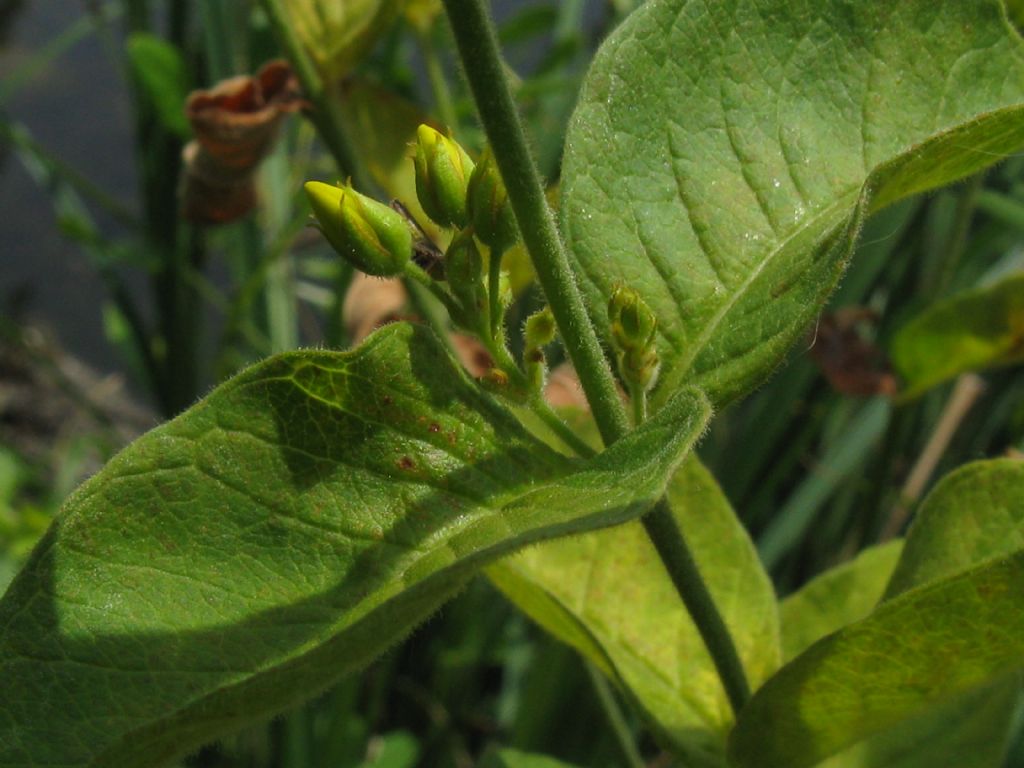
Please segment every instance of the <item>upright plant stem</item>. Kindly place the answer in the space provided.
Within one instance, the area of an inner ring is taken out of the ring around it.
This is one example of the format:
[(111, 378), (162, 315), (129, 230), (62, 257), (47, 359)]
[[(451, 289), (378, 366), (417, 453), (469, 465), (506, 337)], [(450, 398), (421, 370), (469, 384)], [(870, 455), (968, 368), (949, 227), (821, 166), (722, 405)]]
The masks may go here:
[(629, 768), (645, 768), (645, 764), (639, 752), (624, 716), (607, 681), (589, 660), (585, 665), (601, 706)]
[[(484, 0), (443, 0), (482, 123), (502, 175), (525, 244), (605, 443), (610, 444), (628, 432), (630, 422), (618, 395), (612, 375), (589, 317), (546, 199), (501, 62), (495, 30)], [(666, 500), (662, 499), (642, 522), (711, 655), (733, 709), (738, 712), (750, 695), (743, 667), (731, 637), (698, 570), (688, 546)]]
[(605, 442), (612, 443), (629, 430), (628, 420), (619, 400), (612, 374), (590, 322), (567, 257), (563, 248), (534, 163), (528, 149), (519, 114), (515, 107), (498, 51), (495, 33), (483, 0), (445, 0), (445, 5), (479, 114), (503, 178), (525, 244), (562, 335), (566, 348), (579, 376)]
[(262, 0), (262, 5), (279, 41), (292, 65), (301, 84), (306, 98), (312, 103), (313, 111), (311, 118), (335, 160), (340, 174), (350, 176), (354, 186), (367, 193), (373, 193), (375, 186), (353, 147), (342, 122), (340, 106), (327, 90), (322, 78), (294, 33), (280, 0)]

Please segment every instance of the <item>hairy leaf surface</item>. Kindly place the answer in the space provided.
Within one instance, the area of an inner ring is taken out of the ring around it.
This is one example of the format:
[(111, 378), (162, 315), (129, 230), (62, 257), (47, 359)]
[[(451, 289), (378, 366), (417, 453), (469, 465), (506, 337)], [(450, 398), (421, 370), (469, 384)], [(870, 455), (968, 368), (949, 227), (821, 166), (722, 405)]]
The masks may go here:
[(276, 357), (236, 377), (180, 417), (141, 438), (74, 494), (0, 604), (0, 767), (54, 766), (153, 767), (230, 729), (298, 703), (382, 652), (447, 599), (477, 567), (509, 550), (539, 539), (617, 523), (642, 513), (662, 494), (668, 477), (708, 417), (705, 401), (686, 395), (642, 429), (590, 462), (570, 461), (528, 434), (506, 410), (476, 386), (428, 330), (398, 323), (379, 331), (352, 353), (298, 352)]
[(655, 400), (663, 403), (682, 382), (703, 388), (715, 403), (727, 401), (762, 381), (814, 317), (841, 273), (864, 214), (901, 198), (957, 179), (997, 161), (1024, 142), (1024, 48), (998, 0), (649, 0), (623, 23), (598, 53), (568, 133), (563, 181), (563, 227), (599, 328), (610, 293), (622, 282), (639, 290), (658, 316), (663, 367)]
[[(637, 523), (532, 547), (487, 569), (490, 577), (520, 608), (560, 639), (576, 648), (616, 681), (649, 717), (658, 730), (696, 765), (723, 765), (725, 735), (732, 723), (731, 710), (708, 653), (641, 524)], [(775, 671), (779, 663), (778, 616), (773, 588), (745, 531), (716, 482), (695, 457), (681, 466), (669, 485), (668, 496), (675, 515), (736, 643), (752, 685), (756, 687)]]
[(902, 327), (893, 339), (891, 349), (892, 362), (906, 383), (906, 396), (914, 396), (941, 382), (965, 372), (1024, 362), (1024, 275), (1015, 275), (991, 285), (957, 295), (934, 305)]

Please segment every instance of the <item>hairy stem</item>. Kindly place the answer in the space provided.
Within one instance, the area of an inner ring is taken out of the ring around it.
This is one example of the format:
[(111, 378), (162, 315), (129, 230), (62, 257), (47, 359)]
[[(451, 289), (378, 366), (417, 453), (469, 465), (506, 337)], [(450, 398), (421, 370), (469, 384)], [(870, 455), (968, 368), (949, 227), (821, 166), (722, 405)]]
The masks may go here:
[(704, 581), (667, 500), (663, 497), (642, 520), (643, 525), (663, 562), (673, 583), (711, 655), (733, 710), (737, 714), (750, 697), (749, 685), (734, 643), (727, 627)]
[[(443, 0), (480, 118), (504, 181), (526, 247), (606, 445), (622, 437), (629, 429), (629, 420), (615, 386), (614, 379), (586, 309), (542, 187), (500, 57), (495, 30), (484, 0)], [(664, 498), (642, 521), (681, 598), (695, 622), (715, 664), (734, 710), (738, 712), (751, 694), (735, 645), (693, 560), (692, 553)]]
[(483, 125), (509, 195), (522, 237), (558, 325), (564, 342), (592, 408), (604, 441), (611, 444), (629, 430), (628, 418), (619, 401), (612, 374), (590, 321), (545, 197), (537, 169), (529, 152), (519, 114), (515, 107), (498, 51), (494, 29), (483, 0), (444, 0), (464, 67)]
[(608, 682), (592, 663), (588, 661), (585, 665), (603, 711), (629, 768), (645, 768), (645, 764), (639, 752), (623, 713)]
[(531, 409), (552, 431), (561, 440), (579, 456), (585, 458), (596, 455), (596, 451), (584, 441), (565, 423), (554, 409), (539, 395), (531, 401)]

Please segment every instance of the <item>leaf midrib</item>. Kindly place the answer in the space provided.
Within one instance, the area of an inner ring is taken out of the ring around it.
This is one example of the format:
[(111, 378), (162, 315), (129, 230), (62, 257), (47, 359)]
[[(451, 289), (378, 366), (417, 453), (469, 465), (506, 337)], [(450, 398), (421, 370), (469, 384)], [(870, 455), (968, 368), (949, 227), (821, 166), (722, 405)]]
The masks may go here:
[[(743, 298), (760, 275), (782, 253), (793, 240), (811, 230), (823, 220), (827, 220), (837, 215), (840, 210), (853, 210), (857, 207), (847, 202), (848, 197), (854, 200), (862, 194), (864, 183), (840, 194), (835, 202), (827, 206), (812, 216), (803, 220), (803, 225), (795, 228), (783, 238), (770, 250), (765, 258), (759, 261), (743, 282), (726, 298), (692, 344), (687, 344), (689, 352), (680, 357), (658, 389), (672, 393), (684, 376), (691, 371), (694, 362), (707, 345), (733, 307)], [(822, 242), (851, 218), (848, 216), (824, 231), (818, 242)], [(684, 207), (689, 208), (683, 201), (682, 180), (677, 172), (674, 176), (680, 200)], [(710, 262), (709, 254), (701, 247), (701, 255)]]

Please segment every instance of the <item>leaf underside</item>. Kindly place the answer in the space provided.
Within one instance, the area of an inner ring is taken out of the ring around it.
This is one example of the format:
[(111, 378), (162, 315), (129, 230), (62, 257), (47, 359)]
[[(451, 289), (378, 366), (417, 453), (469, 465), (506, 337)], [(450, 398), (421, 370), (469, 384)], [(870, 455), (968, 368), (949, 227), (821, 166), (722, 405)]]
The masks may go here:
[(999, 765), (1024, 665), (1024, 611), (1019, 600), (1024, 586), (1024, 539), (1020, 531), (1024, 511), (1024, 461), (994, 460), (968, 464), (939, 483), (920, 508), (886, 591), (886, 599), (869, 616), (820, 640), (781, 669), (754, 697), (742, 713), (730, 740), (730, 756), (737, 768), (802, 768), (829, 758), (828, 768), (914, 768), (967, 765), (982, 768)]
[[(724, 765), (725, 737), (733, 722), (732, 711), (706, 648), (640, 523), (632, 523), (609, 530), (551, 542), (523, 551), (488, 568), (488, 575), (513, 602), (558, 638), (572, 645), (617, 682), (653, 725), (656, 731), (693, 765)], [(735, 640), (748, 677), (755, 687), (769, 677), (780, 664), (778, 614), (772, 583), (761, 566), (753, 546), (718, 485), (695, 457), (689, 458), (669, 482), (668, 497), (672, 510)]]
[(717, 406), (762, 382), (811, 322), (840, 275), (864, 214), (903, 197), (954, 181), (995, 162), (1024, 143), (1024, 51), (998, 0), (721, 0), (650, 0), (621, 25), (597, 55), (568, 133), (563, 178), (563, 227), (598, 328), (610, 293), (622, 282), (640, 291), (658, 316), (662, 370), (654, 401), (661, 404), (683, 383), (702, 387)]
[(397, 323), (378, 332), (352, 353), (296, 352), (270, 359), (228, 382), (183, 415), (138, 440), (72, 496), (0, 604), (0, 767), (54, 766), (153, 767), (225, 732), (298, 703), (380, 654), (438, 607), (484, 563), (532, 541), (621, 522), (644, 512), (662, 493), (669, 475), (705, 424), (709, 409), (700, 397), (684, 397), (663, 417), (590, 462), (572, 461), (547, 448), (471, 380), (428, 330)]

